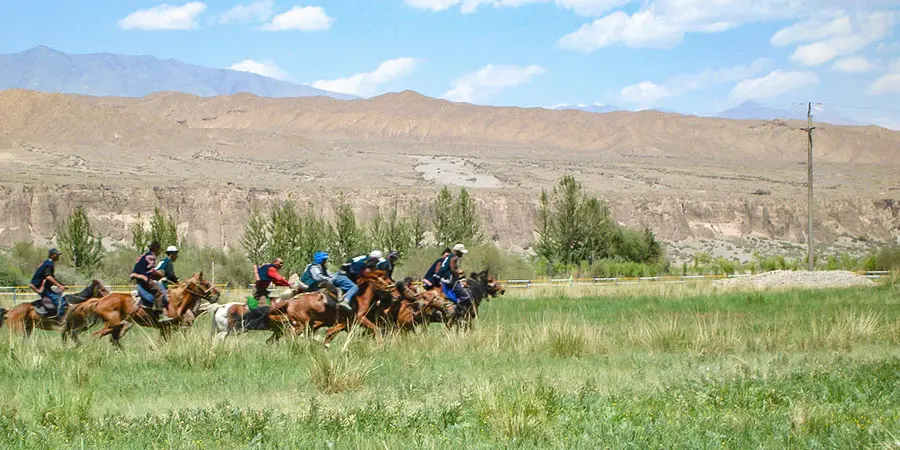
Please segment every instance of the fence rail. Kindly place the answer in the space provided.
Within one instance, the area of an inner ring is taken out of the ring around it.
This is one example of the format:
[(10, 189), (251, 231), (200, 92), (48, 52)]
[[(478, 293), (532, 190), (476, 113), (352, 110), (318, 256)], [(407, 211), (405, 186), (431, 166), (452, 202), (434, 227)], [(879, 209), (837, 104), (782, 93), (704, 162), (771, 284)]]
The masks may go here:
[[(521, 279), (499, 280), (507, 289), (528, 289), (536, 287), (610, 286), (622, 286), (644, 284), (684, 284), (690, 282), (710, 281), (728, 278), (742, 278), (752, 276), (748, 274), (732, 274), (728, 275), (696, 275), (674, 276), (630, 277), (558, 278), (536, 279), (535, 280)], [(28, 302), (36, 300), (36, 295), (28, 286), (0, 286), (0, 304), (7, 305), (15, 305), (21, 302)], [(243, 297), (251, 294), (252, 289), (248, 287), (230, 287), (224, 284), (217, 284), (216, 287), (222, 295)], [(890, 275), (890, 271), (865, 271), (855, 273), (874, 280), (885, 278)], [(108, 285), (107, 288), (112, 292), (130, 292), (134, 289), (134, 285)], [(85, 286), (69, 286), (69, 293), (80, 291)]]

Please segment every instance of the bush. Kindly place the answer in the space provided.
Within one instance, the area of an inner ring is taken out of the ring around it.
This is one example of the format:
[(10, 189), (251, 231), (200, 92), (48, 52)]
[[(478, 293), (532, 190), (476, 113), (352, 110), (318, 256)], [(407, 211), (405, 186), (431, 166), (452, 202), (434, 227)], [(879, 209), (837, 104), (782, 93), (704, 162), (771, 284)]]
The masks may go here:
[(900, 269), (900, 246), (890, 246), (881, 248), (875, 255), (874, 262), (875, 270), (891, 270)]

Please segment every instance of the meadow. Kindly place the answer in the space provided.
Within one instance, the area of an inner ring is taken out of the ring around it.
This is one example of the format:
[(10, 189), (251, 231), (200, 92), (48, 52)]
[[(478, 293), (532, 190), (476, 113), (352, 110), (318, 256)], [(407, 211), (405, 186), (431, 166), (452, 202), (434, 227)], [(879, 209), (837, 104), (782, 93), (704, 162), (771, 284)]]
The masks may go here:
[(258, 333), (213, 344), (206, 316), (190, 331), (163, 344), (152, 331), (134, 328), (124, 340), (125, 350), (117, 351), (107, 342), (88, 338), (81, 346), (64, 345), (56, 333), (40, 332), (30, 341), (8, 336), (4, 326), (0, 346), (0, 448), (587, 448), (900, 448), (900, 291), (892, 284), (872, 288), (824, 291), (724, 292), (710, 286), (655, 285), (627, 288), (546, 289), (512, 293), (483, 305), (476, 330), (461, 335), (434, 325), (425, 334), (388, 336), (382, 346), (364, 335), (342, 335), (326, 353), (318, 342), (303, 337), (270, 346), (263, 343), (268, 334)]

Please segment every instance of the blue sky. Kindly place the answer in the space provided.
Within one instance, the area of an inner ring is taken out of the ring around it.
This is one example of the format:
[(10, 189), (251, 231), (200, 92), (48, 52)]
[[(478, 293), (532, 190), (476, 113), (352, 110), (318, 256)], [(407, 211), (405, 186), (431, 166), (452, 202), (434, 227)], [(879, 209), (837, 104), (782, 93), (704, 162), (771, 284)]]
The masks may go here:
[(705, 115), (751, 100), (782, 108), (807, 100), (874, 109), (836, 108), (853, 119), (899, 127), (900, 113), (885, 110), (900, 110), (900, 0), (863, 0), (362, 0), (295, 2), (285, 0), (164, 2), (149, 0), (32, 0), (0, 2), (0, 53), (15, 53), (41, 44), (72, 53), (103, 52), (152, 55), (212, 67), (231, 67), (362, 96), (410, 88), (431, 96), (483, 104), (534, 106), (604, 103), (631, 109), (662, 108)]

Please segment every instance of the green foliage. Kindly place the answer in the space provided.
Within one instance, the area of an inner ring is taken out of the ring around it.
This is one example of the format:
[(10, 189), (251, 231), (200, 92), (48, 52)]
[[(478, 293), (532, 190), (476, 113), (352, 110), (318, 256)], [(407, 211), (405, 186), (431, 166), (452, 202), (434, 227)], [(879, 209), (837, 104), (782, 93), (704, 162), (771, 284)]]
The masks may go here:
[(272, 208), (269, 215), (267, 234), (268, 241), (265, 247), (266, 251), (266, 257), (264, 262), (280, 258), (284, 259), (284, 272), (289, 273), (296, 272), (305, 267), (307, 261), (302, 253), (303, 224), (302, 217), (297, 210), (295, 204), (291, 201), (284, 201), (279, 205)]
[(104, 255), (102, 240), (99, 234), (95, 235), (89, 220), (83, 208), (79, 206), (71, 214), (57, 229), (57, 240), (62, 250), (70, 259), (73, 265), (80, 273), (89, 276), (100, 266)]
[(874, 266), (879, 270), (891, 270), (900, 269), (900, 246), (896, 246), (882, 247), (875, 255)]
[(572, 176), (564, 176), (550, 194), (543, 190), (535, 223), (535, 230), (538, 234), (538, 241), (534, 249), (543, 261), (542, 266), (552, 274), (560, 268), (577, 266), (584, 262), (589, 265), (599, 260), (614, 259), (652, 264), (659, 263), (663, 257), (662, 248), (651, 229), (645, 228), (640, 231), (623, 228), (617, 225), (607, 204), (595, 198), (588, 197), (583, 188)]
[(141, 219), (141, 215), (138, 214), (137, 221), (131, 226), (132, 244), (136, 250), (143, 252), (151, 242), (158, 242), (164, 251), (168, 246), (179, 246), (183, 245), (182, 239), (178, 236), (177, 223), (173, 216), (156, 207), (150, 219), (148, 226), (145, 226)]
[(265, 218), (257, 209), (253, 209), (247, 221), (243, 235), (241, 236), (240, 243), (248, 256), (249, 260), (254, 264), (259, 265), (263, 264), (268, 256), (269, 235), (268, 224)]
[(365, 233), (363, 229), (358, 225), (355, 214), (351, 206), (342, 194), (337, 201), (334, 208), (335, 216), (332, 239), (332, 245), (331, 250), (334, 255), (331, 259), (341, 262), (345, 261), (351, 258), (367, 252), (366, 245), (364, 241)]
[(415, 248), (420, 240), (416, 238), (425, 232), (416, 228), (421, 226), (421, 218), (416, 215), (409, 217), (402, 217), (395, 206), (384, 216), (378, 211), (375, 216), (368, 224), (368, 241), (372, 243), (374, 247), (386, 251), (397, 250), (404, 254), (411, 248)]
[(478, 214), (474, 199), (469, 194), (465, 188), (461, 188), (458, 197), (454, 198), (448, 187), (444, 186), (439, 192), (432, 205), (432, 217), (434, 226), (435, 236), (439, 245), (451, 246), (457, 243), (462, 243), (468, 246), (476, 245), (484, 241), (481, 218)]

